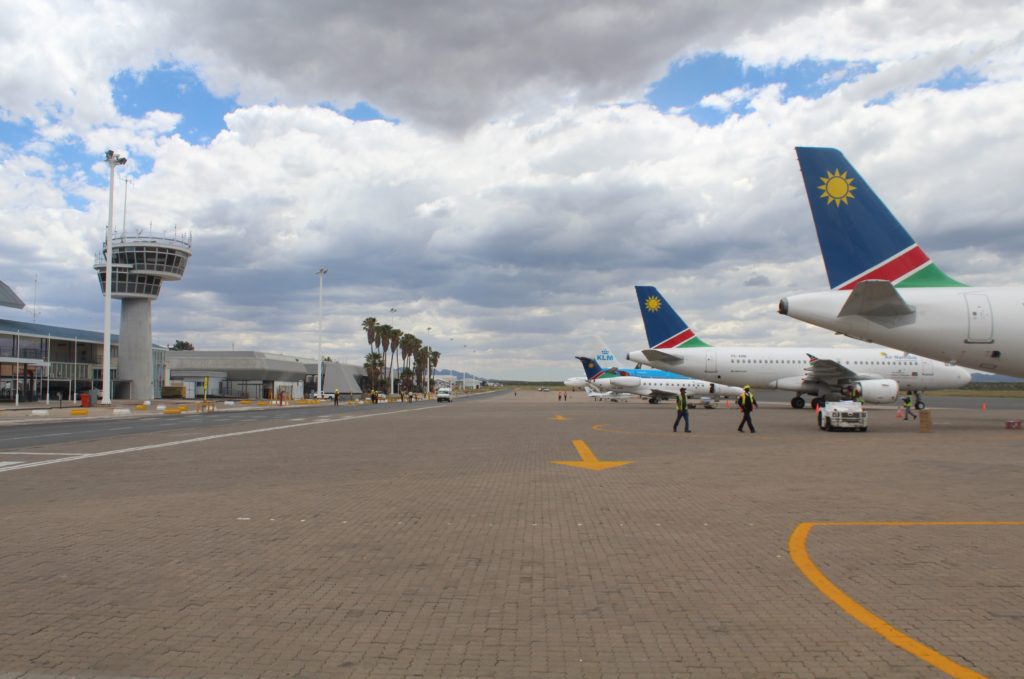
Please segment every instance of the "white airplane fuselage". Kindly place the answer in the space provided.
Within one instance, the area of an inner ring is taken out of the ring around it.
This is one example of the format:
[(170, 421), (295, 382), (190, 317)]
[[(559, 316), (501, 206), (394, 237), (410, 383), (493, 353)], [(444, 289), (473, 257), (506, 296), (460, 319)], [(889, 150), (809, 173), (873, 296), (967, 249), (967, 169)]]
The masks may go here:
[[(663, 349), (657, 351), (672, 359), (663, 361), (645, 356), (642, 351), (629, 352), (628, 359), (695, 378), (710, 380), (728, 385), (782, 390), (828, 397), (844, 387), (861, 386), (866, 400), (873, 402), (892, 402), (895, 398), (894, 387), (882, 382), (895, 382), (894, 386), (900, 390), (920, 391), (941, 388), (955, 388), (968, 384), (971, 375), (965, 370), (928, 359), (883, 349), (803, 348), (786, 348), (743, 346), (714, 346), (688, 349)], [(813, 365), (809, 354), (818, 359), (830, 360), (855, 373), (857, 377), (829, 382), (808, 378)]]
[(898, 289), (899, 295), (911, 309), (912, 313), (892, 316), (840, 315), (851, 291), (831, 291), (792, 295), (780, 301), (779, 312), (797, 319), (859, 339), (914, 353), (941, 361), (1011, 376), (1024, 377), (1024, 288), (912, 287)]

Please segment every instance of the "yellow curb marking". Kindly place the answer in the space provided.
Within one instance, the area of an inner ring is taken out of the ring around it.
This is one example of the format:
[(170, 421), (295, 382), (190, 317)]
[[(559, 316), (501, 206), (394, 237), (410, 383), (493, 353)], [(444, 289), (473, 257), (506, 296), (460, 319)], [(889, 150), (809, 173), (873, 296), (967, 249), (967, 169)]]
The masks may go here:
[(929, 647), (903, 633), (858, 603), (832, 582), (818, 569), (809, 556), (806, 546), (807, 539), (812, 529), (817, 526), (1023, 526), (1024, 522), (806, 522), (798, 525), (791, 535), (789, 541), (789, 551), (792, 560), (806, 578), (850, 616), (894, 645), (928, 663), (952, 677), (959, 679), (985, 679), (983, 675), (956, 663)]
[(552, 461), (552, 463), (598, 471), (623, 466), (632, 463), (632, 461), (599, 461), (584, 441), (576, 439), (572, 442), (582, 461)]

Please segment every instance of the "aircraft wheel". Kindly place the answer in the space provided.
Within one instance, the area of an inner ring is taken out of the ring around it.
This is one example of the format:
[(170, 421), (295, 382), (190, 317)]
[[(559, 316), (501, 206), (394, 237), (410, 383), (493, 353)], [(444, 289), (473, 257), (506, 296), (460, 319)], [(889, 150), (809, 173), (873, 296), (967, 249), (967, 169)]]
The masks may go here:
[(812, 399), (811, 403), (812, 407), (818, 408), (824, 405), (824, 402), (822, 398), (818, 397), (817, 397), (813, 399)]
[(925, 403), (921, 400), (917, 400), (915, 403), (915, 409), (918, 410), (923, 410), (925, 407)]
[(798, 396), (791, 399), (791, 406), (796, 409), (800, 409), (804, 408), (806, 404), (805, 400), (802, 397)]
[(650, 404), (654, 405), (658, 403), (658, 399), (654, 398), (650, 398), (649, 401)]

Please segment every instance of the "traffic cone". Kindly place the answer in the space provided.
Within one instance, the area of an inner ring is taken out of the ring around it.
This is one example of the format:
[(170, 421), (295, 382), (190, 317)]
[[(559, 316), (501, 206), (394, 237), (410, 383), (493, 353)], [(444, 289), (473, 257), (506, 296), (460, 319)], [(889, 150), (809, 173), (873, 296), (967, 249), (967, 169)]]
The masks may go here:
[(982, 402), (981, 406), (981, 410), (982, 412), (986, 412), (987, 410), (987, 406), (985, 402)]
[(820, 407), (821, 408), (820, 404), (815, 404), (815, 411), (817, 415), (820, 411)]

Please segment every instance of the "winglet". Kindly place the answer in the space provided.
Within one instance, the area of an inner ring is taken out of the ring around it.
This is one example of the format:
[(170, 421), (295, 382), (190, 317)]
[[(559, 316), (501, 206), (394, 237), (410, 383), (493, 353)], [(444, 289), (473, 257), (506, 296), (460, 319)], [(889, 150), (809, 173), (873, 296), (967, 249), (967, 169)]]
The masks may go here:
[(654, 286), (635, 286), (638, 301), (648, 340), (649, 347), (656, 349), (705, 347), (711, 346), (701, 340), (664, 298)]
[(886, 280), (898, 287), (949, 287), (962, 285), (938, 268), (904, 228), (841, 152), (831, 148), (796, 147), (796, 151), (830, 286), (834, 289), (849, 290), (866, 280)]

